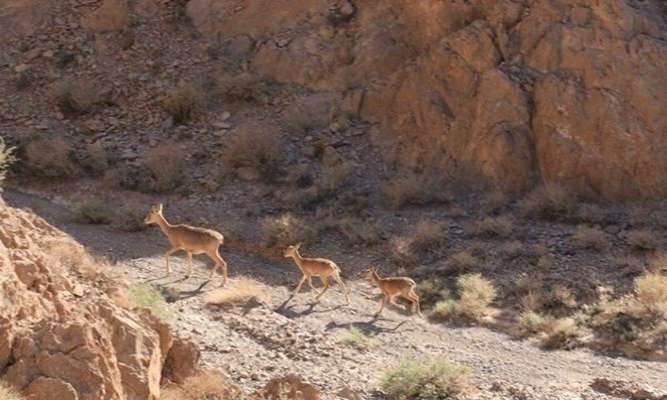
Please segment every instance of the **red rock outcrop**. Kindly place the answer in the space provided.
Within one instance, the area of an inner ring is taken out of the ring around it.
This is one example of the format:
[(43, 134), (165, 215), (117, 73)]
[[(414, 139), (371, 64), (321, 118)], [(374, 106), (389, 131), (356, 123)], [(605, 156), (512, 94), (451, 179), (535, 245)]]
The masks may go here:
[(667, 195), (667, 78), (667, 27), (659, 2), (570, 0), (504, 1), (475, 0), (466, 2), (431, 0), (417, 2), (402, 0), (281, 2), (281, 6), (253, 1), (235, 8), (227, 1), (191, 0), (187, 7), (193, 21), (202, 34), (227, 38), (246, 34), (257, 42), (251, 62), (257, 70), (276, 80), (331, 91), (346, 99), (344, 108), (380, 125), (404, 147), (437, 153), (430, 159), (466, 161), (477, 167), (489, 180), (508, 190), (527, 189), (539, 181), (563, 185), (581, 194), (614, 198)]
[(177, 381), (193, 370), (198, 360), (198, 352), (192, 346), (173, 337), (166, 326), (147, 312), (133, 313), (116, 305), (106, 293), (114, 290), (100, 278), (85, 281), (73, 267), (62, 262), (48, 250), (54, 241), (78, 247), (72, 240), (40, 218), (28, 212), (7, 207), (0, 199), (0, 376), (32, 400), (45, 400), (158, 399), (166, 359), (172, 360), (169, 372)]

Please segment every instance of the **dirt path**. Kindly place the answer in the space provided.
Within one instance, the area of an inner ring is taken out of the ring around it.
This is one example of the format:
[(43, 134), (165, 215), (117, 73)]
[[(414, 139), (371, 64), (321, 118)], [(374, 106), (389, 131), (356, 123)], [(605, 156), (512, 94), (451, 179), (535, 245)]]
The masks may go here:
[[(208, 282), (203, 264), (209, 262), (202, 258), (195, 261), (196, 276), (186, 281), (180, 279), (185, 269), (184, 258), (173, 257), (175, 274), (165, 279), (163, 253), (166, 241), (157, 230), (134, 233), (124, 233), (102, 226), (81, 225), (74, 223), (68, 210), (47, 200), (15, 192), (6, 192), (3, 197), (13, 206), (30, 208), (54, 225), (70, 234), (94, 252), (117, 261), (130, 280), (153, 284), (165, 292), (175, 316), (171, 323), (182, 335), (189, 336), (201, 346), (205, 363), (226, 370), (233, 379), (250, 388), (261, 385), (270, 377), (289, 372), (297, 372), (328, 391), (335, 391), (346, 385), (364, 393), (364, 398), (382, 398), (373, 392), (382, 370), (405, 357), (443, 356), (471, 367), (478, 383), (484, 389), (479, 398), (575, 399), (608, 398), (591, 390), (589, 385), (596, 377), (633, 382), (649, 389), (667, 393), (667, 364), (604, 357), (587, 350), (561, 351), (544, 351), (526, 341), (518, 341), (484, 328), (456, 328), (405, 315), (397, 309), (386, 308), (381, 319), (371, 317), (379, 305), (375, 293), (364, 281), (350, 281), (352, 305), (346, 306), (340, 290), (332, 289), (319, 304), (312, 304), (312, 294), (305, 291), (286, 304), (290, 291), (300, 275), (290, 264), (277, 265), (242, 254), (222, 252), (229, 264), (232, 279), (247, 275), (263, 283), (270, 297), (268, 304), (243, 309), (217, 310), (203, 306), (202, 295), (220, 285), (220, 277)], [(337, 344), (337, 336), (342, 330), (353, 326), (375, 336), (381, 344), (370, 351), (362, 352)]]

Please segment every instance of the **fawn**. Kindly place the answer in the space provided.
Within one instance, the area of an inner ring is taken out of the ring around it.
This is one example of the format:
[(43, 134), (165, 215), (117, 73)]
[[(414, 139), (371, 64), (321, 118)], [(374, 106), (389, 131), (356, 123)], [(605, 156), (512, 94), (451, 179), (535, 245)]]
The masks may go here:
[(400, 296), (411, 302), (411, 308), (412, 312), (416, 311), (418, 315), (422, 316), (419, 301), (419, 297), (416, 293), (416, 283), (411, 279), (407, 277), (391, 277), (381, 278), (378, 274), (378, 269), (374, 267), (370, 267), (368, 270), (362, 273), (368, 280), (376, 284), (383, 294), (384, 296), (382, 300), (380, 308), (374, 316), (378, 316), (382, 312), (386, 302), (388, 301), (392, 304), (398, 306), (395, 302), (396, 297)]
[(312, 283), (312, 277), (319, 277), (324, 285), (323, 289), (319, 292), (315, 299), (317, 300), (329, 289), (329, 277), (332, 277), (341, 287), (345, 294), (347, 303), (350, 304), (349, 292), (342, 280), (340, 276), (340, 269), (333, 261), (322, 258), (304, 258), (299, 253), (300, 244), (296, 244), (288, 247), (283, 254), (285, 258), (292, 258), (303, 274), (303, 276), (295, 290), (293, 296), (299, 292), (304, 282), (307, 280), (312, 290), (316, 290)]
[(205, 254), (216, 263), (211, 272), (210, 276), (212, 276), (217, 267), (221, 268), (224, 278), (223, 283), (227, 283), (227, 264), (222, 258), (219, 253), (219, 246), (223, 244), (224, 238), (222, 234), (216, 231), (182, 224), (174, 225), (170, 224), (163, 216), (163, 206), (160, 204), (152, 207), (144, 221), (148, 225), (153, 224), (157, 224), (169, 240), (171, 247), (165, 254), (166, 260), (167, 276), (171, 273), (169, 262), (169, 257), (175, 252), (182, 250), (186, 252), (188, 257), (188, 271), (185, 277), (189, 278), (192, 273), (192, 255)]

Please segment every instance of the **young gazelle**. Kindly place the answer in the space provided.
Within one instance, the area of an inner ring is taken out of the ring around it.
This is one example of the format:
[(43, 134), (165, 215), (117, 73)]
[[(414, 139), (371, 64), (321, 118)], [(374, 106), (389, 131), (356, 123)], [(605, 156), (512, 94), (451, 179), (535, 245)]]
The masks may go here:
[(205, 254), (215, 262), (215, 265), (211, 271), (211, 277), (218, 266), (223, 271), (223, 282), (226, 283), (227, 279), (227, 264), (221, 257), (218, 250), (224, 239), (222, 234), (216, 231), (182, 224), (174, 225), (170, 224), (164, 217), (162, 213), (163, 207), (161, 203), (151, 209), (144, 221), (147, 224), (157, 224), (168, 239), (172, 248), (165, 253), (166, 261), (167, 275), (171, 273), (169, 262), (169, 257), (175, 252), (182, 250), (186, 252), (188, 257), (188, 271), (186, 278), (190, 277), (192, 273), (192, 255)]
[(304, 258), (299, 253), (300, 244), (296, 244), (288, 247), (284, 252), (284, 258), (292, 258), (303, 274), (303, 276), (293, 294), (296, 295), (300, 290), (304, 282), (307, 280), (312, 290), (316, 290), (312, 283), (312, 277), (319, 277), (324, 285), (323, 289), (316, 295), (316, 301), (329, 289), (329, 277), (332, 277), (341, 287), (345, 294), (347, 303), (350, 305), (349, 292), (342, 280), (340, 276), (340, 269), (333, 261), (322, 258)]
[(386, 302), (388, 301), (395, 305), (395, 297), (400, 296), (411, 302), (411, 308), (412, 312), (417, 312), (420, 316), (422, 315), (419, 302), (419, 297), (416, 293), (416, 284), (412, 279), (405, 277), (391, 277), (381, 278), (378, 274), (378, 269), (374, 267), (371, 267), (362, 274), (370, 281), (376, 284), (383, 294), (384, 295), (379, 311), (374, 315), (378, 316), (382, 312)]

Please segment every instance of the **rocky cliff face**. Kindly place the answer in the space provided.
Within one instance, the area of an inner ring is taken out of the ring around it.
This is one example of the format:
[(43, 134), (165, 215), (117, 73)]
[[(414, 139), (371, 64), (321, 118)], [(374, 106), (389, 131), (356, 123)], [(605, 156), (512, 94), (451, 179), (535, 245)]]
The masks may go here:
[(271, 78), (338, 94), (345, 110), (382, 125), (384, 131), (401, 142), (405, 163), (414, 164), (416, 158), (426, 159), (426, 164), (439, 164), (445, 171), (460, 163), (471, 163), (496, 184), (510, 190), (526, 189), (539, 181), (566, 186), (582, 194), (612, 198), (667, 195), (667, 108), (667, 26), (658, 2), (626, 0), (596, 1), (587, 0), (485, 1), (344, 1), (252, 1), (235, 8), (229, 1), (191, 0), (186, 7), (195, 25), (203, 35), (228, 38), (249, 37), (256, 42), (251, 64)]
[[(79, 246), (70, 239), (40, 218), (28, 212), (10, 208), (0, 201), (0, 376), (32, 400), (45, 400), (158, 399), (164, 368), (175, 381), (191, 373), (199, 355), (191, 346), (172, 336), (166, 326), (146, 312), (136, 314), (118, 306), (110, 297), (116, 290), (112, 283), (106, 282), (100, 276), (85, 281), (73, 267), (79, 261), (55, 256), (49, 249), (56, 243), (61, 246)], [(70, 250), (71, 255), (81, 254)]]
[[(333, 98), (338, 110), (377, 124), (384, 137), (398, 142), (397, 161), (411, 168), (435, 167), (447, 175), (462, 165), (474, 167), (497, 186), (511, 191), (524, 190), (540, 182), (562, 185), (586, 196), (613, 198), (660, 197), (667, 195), (667, 78), (667, 27), (663, 3), (657, 0), (532, 0), (472, 1), (270, 0), (237, 1), (215, 0), (100, 0), (95, 2), (11, 0), (0, 5), (0, 22), (7, 32), (0, 45), (11, 50), (2, 55), (15, 73), (25, 73), (39, 57), (50, 59), (63, 48), (79, 65), (71, 68), (100, 80), (103, 71), (112, 83), (108, 92), (127, 97), (127, 109), (155, 108), (147, 99), (155, 96), (134, 94), (137, 84), (121, 80), (142, 75), (144, 66), (159, 70), (156, 55), (169, 53), (166, 63), (175, 76), (198, 75), (215, 69), (223, 60), (203, 60), (193, 49), (209, 44), (224, 44), (226, 58), (242, 60), (241, 64), (277, 82), (296, 84)], [(187, 17), (203, 38), (166, 37), (153, 21)], [(56, 79), (61, 72), (35, 73), (35, 79)], [(161, 49), (151, 49), (147, 42), (162, 34)], [(7, 118), (13, 118), (22, 107), (7, 104)], [(159, 112), (152, 112), (149, 118), (137, 118), (133, 121), (159, 121)], [(142, 73), (115, 73), (121, 68), (131, 66)], [(87, 127), (96, 131), (103, 129), (97, 121)], [(54, 49), (39, 52), (43, 43)]]

